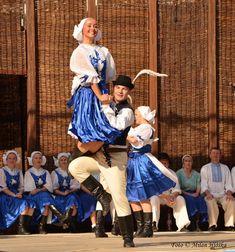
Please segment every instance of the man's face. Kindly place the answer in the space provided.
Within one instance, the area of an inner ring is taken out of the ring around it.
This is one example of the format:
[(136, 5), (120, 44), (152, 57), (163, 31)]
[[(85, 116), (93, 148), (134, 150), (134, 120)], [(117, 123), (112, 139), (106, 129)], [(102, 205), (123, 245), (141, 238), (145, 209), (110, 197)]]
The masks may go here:
[(166, 159), (161, 159), (163, 160), (158, 160), (167, 168), (169, 168), (169, 161)]
[(119, 103), (123, 101), (127, 100), (128, 94), (129, 96), (130, 91), (128, 87), (119, 85), (115, 85), (114, 88), (113, 92), (114, 100), (117, 103)]
[(219, 163), (220, 161), (221, 154), (220, 150), (212, 149), (214, 150), (211, 150), (210, 154), (210, 158), (212, 163)]

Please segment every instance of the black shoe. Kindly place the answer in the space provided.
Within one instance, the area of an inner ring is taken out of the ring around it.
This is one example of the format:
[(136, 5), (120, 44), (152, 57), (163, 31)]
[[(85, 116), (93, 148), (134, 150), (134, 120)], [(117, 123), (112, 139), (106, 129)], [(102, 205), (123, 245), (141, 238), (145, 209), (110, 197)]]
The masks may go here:
[(230, 226), (229, 227), (225, 227), (225, 229), (223, 230), (228, 231), (234, 231), (234, 227)]
[(137, 211), (133, 212), (136, 222), (137, 230), (135, 234), (134, 233), (134, 237), (142, 237), (141, 234), (143, 233), (144, 229), (144, 222), (143, 211), (141, 210), (142, 211)]
[(106, 192), (101, 184), (91, 175), (85, 180), (81, 184), (101, 203), (103, 211), (103, 216), (107, 215), (110, 209), (110, 205), (112, 198), (110, 194)]
[(123, 246), (126, 247), (135, 247), (135, 245), (133, 241), (133, 230), (134, 230), (133, 226), (133, 222), (132, 215), (127, 215), (129, 216), (118, 217), (119, 225), (121, 233), (123, 237), (124, 242)]
[(104, 222), (105, 221), (104, 218), (102, 211), (98, 210), (96, 213), (96, 225), (95, 234), (96, 238), (106, 238), (109, 236), (105, 233)]
[(141, 233), (139, 237), (153, 237), (152, 221), (152, 212), (146, 213), (145, 212), (143, 213), (144, 219), (144, 229), (142, 233)]
[(20, 215), (19, 220), (18, 228), (18, 232), (16, 232), (20, 235), (29, 235), (30, 233), (29, 231), (28, 233), (27, 226), (27, 220), (28, 216), (24, 215)]
[(47, 220), (47, 216), (45, 216), (43, 215), (40, 221), (39, 225), (39, 229), (38, 230), (39, 234), (47, 234), (46, 228)]
[(152, 227), (153, 232), (157, 232), (158, 230), (157, 225), (156, 227), (156, 222), (154, 221), (153, 220)]
[(210, 227), (209, 226), (208, 231), (216, 231), (216, 226), (214, 225)]
[(112, 229), (111, 232), (111, 234), (116, 236), (121, 235), (121, 232), (120, 231), (118, 219), (116, 211), (115, 212), (115, 216)]

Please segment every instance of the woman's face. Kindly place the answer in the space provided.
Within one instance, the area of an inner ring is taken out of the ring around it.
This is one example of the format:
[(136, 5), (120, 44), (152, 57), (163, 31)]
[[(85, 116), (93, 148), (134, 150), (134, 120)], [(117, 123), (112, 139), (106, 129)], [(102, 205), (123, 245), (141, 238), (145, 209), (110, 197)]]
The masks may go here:
[(10, 168), (14, 168), (16, 166), (17, 158), (15, 154), (14, 153), (10, 153), (10, 155), (9, 153), (6, 160), (7, 162), (7, 166)]
[(67, 168), (68, 166), (68, 158), (64, 156), (62, 156), (59, 160), (59, 166), (62, 168)]
[(192, 159), (188, 157), (186, 157), (183, 162), (183, 166), (185, 169), (192, 170)]
[(38, 153), (34, 155), (32, 159), (33, 167), (38, 168), (40, 168), (42, 164), (42, 155), (39, 153)]
[(136, 124), (138, 125), (142, 123), (143, 122), (143, 118), (139, 110), (137, 108), (135, 111), (135, 116)]
[(85, 39), (85, 41), (87, 40), (94, 41), (94, 40), (96, 36), (98, 31), (97, 24), (96, 20), (91, 18), (88, 18), (85, 23), (83, 27), (83, 31), (82, 29), (83, 35), (83, 42)]

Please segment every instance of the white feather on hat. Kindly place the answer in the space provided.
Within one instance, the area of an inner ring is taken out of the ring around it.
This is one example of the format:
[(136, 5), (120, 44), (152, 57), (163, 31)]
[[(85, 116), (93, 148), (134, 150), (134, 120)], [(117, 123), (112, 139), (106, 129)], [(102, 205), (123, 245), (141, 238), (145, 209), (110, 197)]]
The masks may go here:
[(10, 150), (8, 151), (4, 154), (3, 155), (2, 160), (3, 158), (3, 164), (6, 165), (7, 165), (7, 159), (8, 155), (12, 153), (16, 155), (16, 162), (17, 164), (20, 163), (21, 159), (18, 153), (14, 150)]
[(142, 69), (135, 77), (132, 82), (133, 83), (135, 82), (137, 78), (143, 74), (147, 74), (152, 76), (155, 77), (168, 77), (168, 75), (159, 73), (149, 69)]
[(33, 152), (32, 152), (30, 157), (27, 157), (28, 161), (30, 166), (33, 166), (33, 162), (32, 162), (34, 155), (39, 154), (42, 156), (42, 165), (43, 167), (46, 163), (46, 157), (39, 151), (35, 151)]

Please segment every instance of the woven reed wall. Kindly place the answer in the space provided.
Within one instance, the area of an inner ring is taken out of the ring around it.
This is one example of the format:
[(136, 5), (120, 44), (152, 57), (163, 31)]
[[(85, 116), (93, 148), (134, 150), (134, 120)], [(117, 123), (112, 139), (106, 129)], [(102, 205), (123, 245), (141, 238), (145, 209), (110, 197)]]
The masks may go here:
[(21, 130), (22, 125), (21, 123), (22, 111), (21, 88), (19, 77), (17, 76), (0, 75), (1, 82), (0, 89), (1, 98), (0, 101), (0, 119), (1, 117), (0, 124), (0, 150), (9, 149), (22, 146), (22, 128)]
[(231, 83), (235, 83), (235, 1), (231, 0), (219, 0), (217, 7), (218, 11), (217, 22), (217, 30), (218, 34), (217, 39), (218, 48), (217, 52), (217, 56), (219, 80), (219, 92), (218, 96), (219, 100), (218, 116), (219, 122), (219, 145), (222, 150), (224, 163), (232, 167), (235, 165), (235, 96), (232, 91)]
[(38, 56), (37, 63), (37, 72), (39, 96), (39, 105), (38, 118), (39, 124), (40, 148), (43, 153), (50, 156), (62, 151), (71, 151), (74, 144), (71, 137), (67, 135), (67, 130), (71, 115), (69, 110), (66, 107), (66, 103), (70, 97), (72, 74), (69, 68), (69, 61), (72, 51), (78, 46), (72, 36), (73, 28), (85, 15), (86, 9), (86, 0), (60, 0), (56, 1), (46, 0), (37, 0), (36, 3), (37, 25), (37, 42), (38, 46), (37, 51)]
[(207, 8), (206, 1), (202, 0), (192, 0), (188, 1), (180, 0), (158, 0), (158, 41), (159, 45), (158, 60), (158, 67), (161, 72), (169, 75), (169, 77), (162, 79), (159, 88), (159, 92), (160, 150), (168, 153), (173, 158), (173, 168), (177, 170), (181, 167), (181, 157), (187, 153), (192, 155), (194, 159), (194, 167), (197, 171), (207, 161), (208, 147), (208, 121), (207, 98)]
[[(124, 74), (134, 78), (139, 71), (144, 68), (148, 68), (149, 64), (149, 49), (148, 18), (148, 0), (132, 0), (128, 1), (124, 0), (114, 0), (110, 1), (102, 0), (98, 0), (97, 5), (97, 19), (103, 35), (102, 44), (108, 47), (114, 58), (117, 70), (117, 74)], [(140, 105), (148, 105), (149, 101), (148, 86), (148, 79), (146, 75), (136, 80), (136, 85), (131, 95), (133, 99), (133, 106), (136, 107)]]
[(0, 74), (17, 74), (22, 75), (26, 74), (26, 60), (25, 37), (25, 32), (21, 30), (20, 19), (23, 12), (23, 0), (1, 0), (0, 7), (0, 56), (1, 54), (0, 61)]

